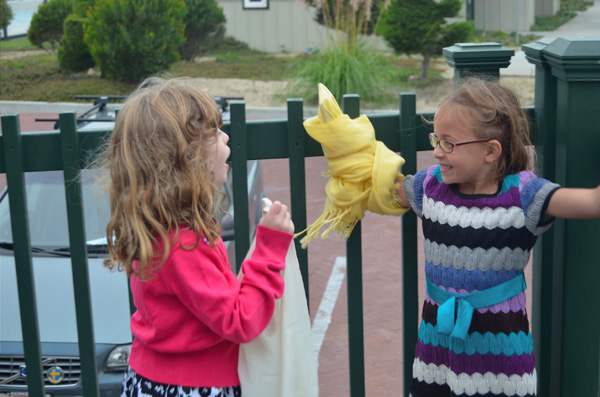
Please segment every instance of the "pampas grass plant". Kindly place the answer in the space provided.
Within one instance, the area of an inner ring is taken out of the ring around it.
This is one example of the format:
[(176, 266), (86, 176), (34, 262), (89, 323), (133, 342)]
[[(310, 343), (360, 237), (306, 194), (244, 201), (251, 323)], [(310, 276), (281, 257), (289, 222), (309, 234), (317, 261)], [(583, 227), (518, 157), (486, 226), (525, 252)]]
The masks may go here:
[(323, 22), (327, 29), (323, 48), (313, 54), (300, 58), (297, 75), (288, 84), (288, 95), (300, 97), (310, 103), (317, 103), (317, 83), (323, 83), (332, 93), (339, 103), (344, 94), (357, 94), (368, 101), (376, 101), (384, 85), (392, 76), (392, 65), (383, 53), (369, 46), (365, 36), (369, 30), (375, 31), (380, 17), (390, 0), (381, 1), (376, 7), (380, 12), (373, 28), (371, 21), (373, 0), (321, 0), (316, 5), (321, 8)]

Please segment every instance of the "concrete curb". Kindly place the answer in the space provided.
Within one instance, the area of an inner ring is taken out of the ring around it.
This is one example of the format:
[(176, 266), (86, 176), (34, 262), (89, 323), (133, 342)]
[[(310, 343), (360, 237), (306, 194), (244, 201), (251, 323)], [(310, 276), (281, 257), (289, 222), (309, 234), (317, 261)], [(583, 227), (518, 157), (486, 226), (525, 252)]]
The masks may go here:
[[(79, 114), (89, 109), (93, 106), (92, 102), (88, 103), (50, 102), (20, 101), (0, 101), (0, 114), (10, 114), (31, 113), (36, 114), (59, 113), (67, 111), (75, 111)], [(248, 119), (287, 119), (287, 108), (246, 108), (246, 114)], [(317, 115), (317, 108), (304, 108), (304, 117), (312, 117)], [(372, 111), (364, 111), (371, 113), (378, 113), (379, 111), (374, 110)], [(111, 106), (120, 106), (118, 103)]]

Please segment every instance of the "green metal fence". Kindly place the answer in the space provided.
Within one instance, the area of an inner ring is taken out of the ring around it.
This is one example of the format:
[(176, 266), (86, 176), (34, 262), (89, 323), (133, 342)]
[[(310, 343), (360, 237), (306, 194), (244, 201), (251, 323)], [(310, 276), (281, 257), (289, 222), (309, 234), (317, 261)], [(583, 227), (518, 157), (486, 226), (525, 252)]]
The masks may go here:
[[(243, 102), (232, 102), (230, 131), (233, 163), (234, 195), (234, 210), (237, 218), (241, 213), (247, 219), (247, 206), (244, 202), (247, 190), (245, 184), (236, 182), (246, 179), (246, 160), (284, 158), (289, 159), (291, 181), (304, 181), (304, 158), (324, 155), (320, 145), (305, 132), (303, 125), (303, 105), (301, 100), (291, 99), (287, 101), (288, 117), (284, 120), (262, 121), (246, 121)], [(359, 222), (346, 244), (348, 303), (349, 363), (350, 390), (353, 396), (365, 396), (362, 294), (362, 260), (361, 227)], [(416, 169), (416, 150), (431, 150), (427, 138), (430, 126), (423, 123), (421, 116), (431, 118), (433, 113), (416, 113), (416, 96), (411, 93), (400, 94), (399, 114), (371, 116), (370, 120), (375, 128), (377, 140), (383, 140), (390, 149), (401, 152), (406, 160), (405, 173), (414, 173)], [(412, 212), (403, 216), (403, 320), (414, 327), (405, 326), (403, 340), (404, 362), (412, 363), (417, 335), (418, 316), (417, 239), (417, 226), (416, 217)], [(293, 221), (298, 231), (307, 228), (305, 184), (294, 182), (290, 187)], [(249, 246), (247, 234), (248, 224), (241, 221), (235, 225), (236, 236), (242, 236), (243, 241), (236, 239), (236, 258), (243, 258)], [(355, 95), (345, 95), (342, 105), (344, 112), (354, 118), (360, 115), (359, 97)], [(308, 297), (308, 267), (307, 250), (301, 249), (296, 241), (299, 261)], [(412, 376), (412, 368), (408, 364), (404, 369), (404, 389), (408, 391)]]
[[(599, 223), (595, 221), (559, 221), (555, 227), (541, 239), (534, 254), (533, 309), (533, 330), (538, 363), (539, 393), (543, 396), (597, 396), (599, 391), (600, 323), (600, 294), (597, 290), (599, 272), (595, 269), (600, 243)], [(596, 186), (600, 180), (594, 176), (600, 167), (597, 152), (600, 146), (600, 40), (558, 39), (553, 42), (539, 42), (523, 47), (530, 61), (536, 65), (536, 108), (526, 108), (536, 126), (534, 140), (542, 158), (540, 174), (567, 186)], [(0, 173), (6, 173), (10, 194), (10, 203), (29, 394), (33, 396), (44, 396), (44, 387), (32, 270), (29, 234), (25, 206), (24, 173), (33, 171), (64, 170), (66, 181), (76, 179), (85, 157), (111, 131), (77, 132), (73, 111), (60, 114), (61, 132), (53, 131), (21, 134), (17, 115), (3, 115), (0, 142)], [(287, 118), (280, 120), (246, 120), (244, 102), (231, 102), (231, 121), (228, 127), (233, 164), (236, 258), (243, 258), (250, 244), (248, 234), (247, 161), (257, 159), (289, 159), (292, 217), (298, 231), (307, 227), (305, 181), (304, 158), (323, 155), (320, 145), (307, 135), (303, 126), (303, 102), (298, 99), (288, 99)], [(77, 317), (84, 393), (85, 397), (99, 395), (92, 322), (81, 202), (76, 184), (65, 184), (65, 190), (69, 201), (68, 212)], [(427, 138), (430, 126), (422, 121), (433, 116), (432, 112), (417, 112), (415, 94), (400, 93), (398, 113), (370, 116), (377, 138), (406, 159), (404, 174), (416, 173), (416, 152), (430, 149)], [(347, 243), (347, 269), (350, 395), (365, 396), (365, 384), (362, 297), (361, 228), (359, 223)], [(418, 325), (417, 266), (417, 219), (410, 211), (402, 217), (403, 320), (404, 394), (408, 396)], [(450, 47), (444, 51), (449, 61), (463, 75), (479, 73), (497, 77), (499, 68), (505, 67), (512, 53), (496, 43), (484, 43), (478, 53), (476, 45)], [(360, 101), (356, 95), (346, 95), (342, 104), (345, 113), (354, 118), (360, 114)], [(308, 297), (308, 258), (306, 250), (297, 249), (298, 257)]]

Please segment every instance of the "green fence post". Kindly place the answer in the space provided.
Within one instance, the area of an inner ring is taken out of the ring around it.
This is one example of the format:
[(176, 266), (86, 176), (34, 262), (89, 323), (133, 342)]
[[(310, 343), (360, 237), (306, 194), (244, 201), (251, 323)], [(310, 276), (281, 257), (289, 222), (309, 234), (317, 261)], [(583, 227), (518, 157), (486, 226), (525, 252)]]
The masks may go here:
[[(600, 316), (600, 294), (597, 287), (600, 280), (597, 268), (598, 248), (600, 244), (600, 220), (557, 220), (554, 233), (555, 264), (562, 273), (564, 289), (562, 300), (562, 322), (556, 325), (562, 330), (560, 358), (560, 396), (597, 396), (599, 391)], [(600, 39), (570, 38), (558, 38), (540, 51), (550, 66), (552, 74), (557, 78), (557, 93), (556, 182), (564, 186), (575, 187), (590, 187), (598, 185), (597, 171), (600, 167), (600, 157), (598, 153), (600, 146)]]
[(249, 223), (247, 168), (248, 153), (247, 149), (248, 145), (246, 116), (245, 105), (245, 101), (231, 101), (230, 105), (231, 117), (231, 129), (230, 140), (234, 202), (233, 200), (234, 214), (235, 252), (236, 264), (236, 274), (240, 271), (242, 263), (250, 247), (249, 234)]
[[(359, 221), (355, 226), (350, 236), (346, 242), (347, 270), (347, 290), (348, 324), (349, 358), (350, 397), (365, 396), (364, 338), (363, 307), (362, 271), (362, 242), (361, 222)], [(352, 118), (358, 117), (360, 112), (359, 99), (358, 95), (348, 95), (343, 96), (343, 112), (347, 114)]]
[[(296, 231), (307, 229), (307, 214), (305, 174), (305, 152), (304, 137), (306, 133), (303, 124), (303, 100), (298, 98), (294, 99), (289, 98), (287, 102), (287, 111), (288, 117), (287, 121), (288, 135), (289, 166), (290, 186), (290, 194), (292, 214), (292, 218)], [(295, 247), (304, 286), (308, 307), (310, 309), (309, 279), (308, 274), (308, 254), (307, 249), (302, 249), (299, 239), (294, 239)]]
[(40, 397), (45, 395), (41, 350), (34, 276), (31, 255), (31, 245), (28, 216), (26, 204), (26, 194), (24, 174), (25, 170), (24, 161), (22, 136), (20, 128), (18, 115), (3, 115), (1, 119), (3, 140), (3, 151), (2, 155), (5, 164), (7, 184), (9, 191), (9, 203), (11, 211), (11, 225), (13, 238), (15, 263), (18, 288), (19, 304), (25, 361), (28, 387), (27, 391), (30, 396)]
[(63, 164), (63, 170), (67, 210), (67, 217), (75, 302), (79, 350), (81, 365), (82, 386), (84, 395), (90, 397), (99, 396), (98, 376), (96, 360), (96, 355), (88, 265), (87, 246), (85, 232), (80, 173), (81, 168), (79, 144), (75, 112), (62, 112), (59, 116), (60, 133)]
[[(412, 368), (417, 340), (419, 323), (418, 314), (419, 305), (418, 298), (418, 262), (417, 217), (413, 210), (402, 215), (402, 261), (403, 305), (402, 309), (403, 319), (403, 396), (409, 396), (412, 380)], [(399, 119), (402, 155), (406, 162), (402, 168), (403, 174), (415, 174), (417, 170), (417, 127), (418, 117), (416, 111), (416, 95), (412, 93), (399, 93)]]
[[(553, 227), (541, 236), (534, 248), (533, 260), (532, 311), (532, 329), (536, 359), (536, 369), (538, 377), (538, 393), (542, 396), (558, 396), (560, 392), (560, 328), (555, 325), (562, 323), (562, 277), (557, 276), (560, 272), (554, 269), (554, 233), (556, 228)], [(535, 146), (537, 157), (537, 170), (539, 175), (550, 180), (556, 180), (556, 123), (557, 101), (557, 78), (552, 75), (550, 66), (541, 51), (555, 39), (543, 39), (522, 46), (527, 60), (535, 66), (535, 128), (532, 132), (532, 140)]]
[(454, 76), (454, 82), (455, 86), (461, 79), (476, 75), (499, 79), (499, 69), (509, 67), (511, 57), (514, 55), (514, 50), (509, 48), (504, 47), (497, 43), (490, 42), (488, 43), (458, 43), (453, 46), (444, 48), (443, 53), (446, 58), (446, 62), (455, 69)]

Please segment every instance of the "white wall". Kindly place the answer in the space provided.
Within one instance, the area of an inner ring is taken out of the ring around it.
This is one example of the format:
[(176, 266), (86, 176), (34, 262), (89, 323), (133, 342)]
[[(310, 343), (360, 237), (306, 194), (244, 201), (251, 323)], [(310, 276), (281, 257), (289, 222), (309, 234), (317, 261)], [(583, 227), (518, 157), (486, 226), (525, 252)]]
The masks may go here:
[[(310, 9), (303, 0), (269, 0), (269, 9), (243, 9), (243, 0), (218, 0), (219, 6), (223, 8), (226, 19), (226, 35), (248, 44), (250, 48), (267, 52), (303, 52), (310, 48), (322, 48), (326, 42), (328, 29), (315, 22), (313, 18), (314, 9)], [(381, 37), (369, 38), (370, 43), (380, 49), (389, 50), (387, 43)]]
[(475, 28), (480, 30), (489, 31), (503, 31), (507, 33), (515, 32), (517, 29), (517, 19), (518, 21), (518, 31), (529, 31), (535, 20), (535, 0), (474, 0), (474, 12)]
[[(327, 40), (328, 29), (315, 22), (313, 16), (315, 10), (308, 7), (304, 0), (267, 0), (269, 9), (243, 9), (243, 0), (218, 0), (219, 5), (223, 8), (227, 20), (226, 25), (226, 35), (248, 44), (251, 48), (267, 52), (303, 52), (310, 48), (323, 48)], [(507, 33), (515, 32), (518, 18), (520, 32), (529, 31), (535, 20), (536, 13), (547, 12), (553, 15), (558, 8), (559, 0), (474, 0), (474, 19), (476, 29), (487, 31), (503, 31)], [(383, 38), (374, 36), (367, 39), (372, 46), (385, 51), (392, 51), (391, 47), (387, 44)]]
[(560, 0), (536, 0), (535, 9), (535, 16), (540, 17), (547, 17), (555, 15), (559, 11), (560, 7)]

